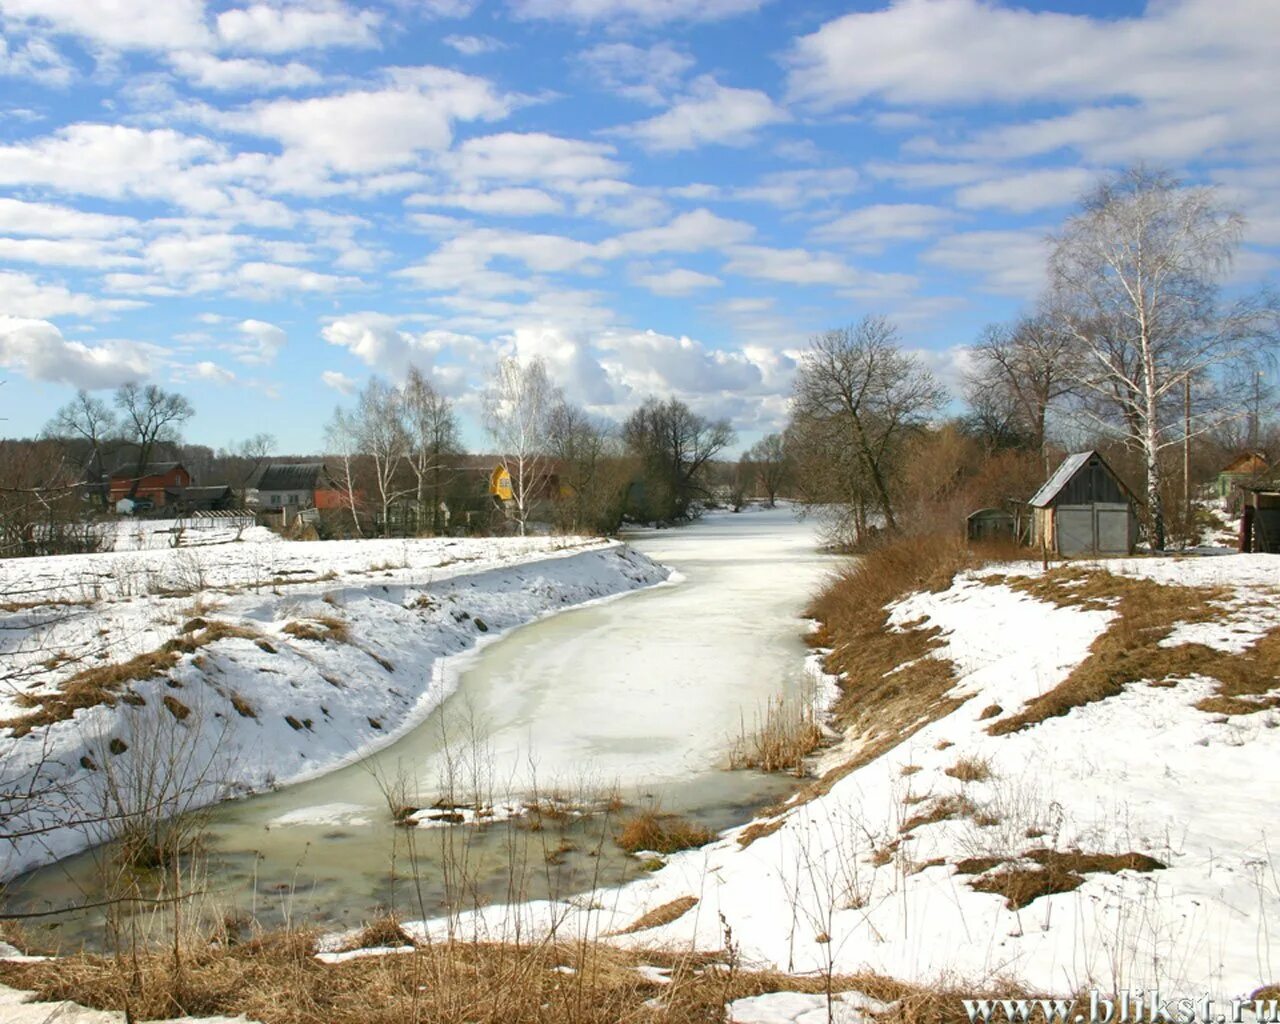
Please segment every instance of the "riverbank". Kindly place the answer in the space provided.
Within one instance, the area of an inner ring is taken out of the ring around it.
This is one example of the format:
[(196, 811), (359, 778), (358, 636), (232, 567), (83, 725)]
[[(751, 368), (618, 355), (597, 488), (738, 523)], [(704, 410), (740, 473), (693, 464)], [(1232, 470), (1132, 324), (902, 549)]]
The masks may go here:
[(525, 623), (558, 611), (663, 582), (669, 571), (623, 544), (580, 538), (498, 538), (494, 539), (232, 544), (208, 548), (11, 560), (0, 565), (0, 619), (5, 688), (0, 693), (0, 790), (6, 794), (5, 842), (0, 848), (0, 881), (98, 842), (141, 807), (148, 817), (181, 812), (213, 801), (295, 783), (333, 770), (389, 745), (423, 719), (448, 693), (446, 661)]
[[(1280, 816), (1280, 778), (1273, 767), (1280, 752), (1280, 563), (1272, 556), (1127, 559), (1042, 570), (1037, 563), (1019, 562), (946, 572), (921, 564), (916, 583), (879, 608), (882, 650), (838, 629), (827, 629), (828, 664), (842, 668), (844, 740), (822, 758), (823, 778), (787, 806), (696, 851), (680, 854), (645, 879), (571, 903), (487, 907), (453, 922), (418, 922), (406, 930), (421, 942), (451, 932), (485, 943), (507, 935), (580, 934), (625, 946), (724, 953), (730, 947), (746, 963), (812, 976), (863, 972), (926, 986), (958, 979), (980, 991), (1011, 980), (1033, 991), (1069, 994), (1095, 985), (1243, 996), (1280, 978), (1280, 900), (1266, 824)], [(875, 590), (874, 573), (894, 570), (873, 564), (842, 586)], [(817, 606), (835, 614), (830, 593)]]

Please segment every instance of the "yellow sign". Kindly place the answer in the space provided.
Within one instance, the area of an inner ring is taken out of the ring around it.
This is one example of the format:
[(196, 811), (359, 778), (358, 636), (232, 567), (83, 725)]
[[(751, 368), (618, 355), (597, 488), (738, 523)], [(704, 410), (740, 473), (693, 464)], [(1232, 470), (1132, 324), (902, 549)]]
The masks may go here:
[(510, 501), (513, 497), (513, 490), (510, 475), (505, 467), (499, 465), (494, 467), (490, 477), (490, 494), (495, 496), (504, 501)]

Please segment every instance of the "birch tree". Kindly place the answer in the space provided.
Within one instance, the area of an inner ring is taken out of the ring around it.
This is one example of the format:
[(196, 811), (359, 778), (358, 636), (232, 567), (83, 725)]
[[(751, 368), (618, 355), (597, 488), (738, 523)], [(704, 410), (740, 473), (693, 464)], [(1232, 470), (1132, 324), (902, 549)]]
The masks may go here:
[(461, 451), (457, 421), (452, 404), (417, 367), (412, 367), (401, 392), (404, 421), (408, 434), (408, 462), (416, 483), (416, 500), (420, 515), (429, 498), (432, 509), (431, 523), (438, 533), (444, 479), (450, 457)]
[(513, 356), (501, 360), (483, 397), (484, 424), (497, 447), (500, 463), (510, 477), (512, 490), (512, 513), (521, 536), (526, 535), (528, 516), (540, 490), (544, 487), (549, 463), (550, 419), (552, 410), (560, 401), (560, 391), (550, 380), (543, 360), (536, 357), (523, 364)]
[(1146, 497), (1151, 546), (1158, 550), (1166, 545), (1161, 452), (1186, 441), (1189, 434), (1213, 428), (1228, 411), (1222, 402), (1198, 410), (1194, 424), (1181, 414), (1194, 382), (1207, 379), (1274, 330), (1275, 307), (1262, 297), (1249, 297), (1223, 308), (1218, 292), (1238, 247), (1245, 222), (1239, 213), (1222, 208), (1212, 188), (1187, 188), (1167, 173), (1136, 167), (1098, 185), (1053, 240), (1050, 271), (1054, 316), (1078, 349), (1077, 384), (1117, 414), (1114, 419), (1128, 442), (1141, 452), (1146, 470)]
[(327, 449), (337, 455), (340, 463), (338, 478), (341, 487), (342, 503), (351, 516), (354, 532), (362, 539), (364, 535), (360, 520), (360, 494), (356, 481), (355, 462), (359, 445), (357, 427), (352, 414), (337, 406), (325, 428), (325, 441)]
[(409, 453), (410, 439), (405, 423), (402, 396), (396, 389), (377, 377), (372, 377), (358, 396), (354, 417), (357, 446), (360, 453), (368, 457), (372, 465), (374, 484), (377, 489), (384, 537), (390, 535), (390, 507), (398, 499), (412, 492), (396, 485), (398, 472)]

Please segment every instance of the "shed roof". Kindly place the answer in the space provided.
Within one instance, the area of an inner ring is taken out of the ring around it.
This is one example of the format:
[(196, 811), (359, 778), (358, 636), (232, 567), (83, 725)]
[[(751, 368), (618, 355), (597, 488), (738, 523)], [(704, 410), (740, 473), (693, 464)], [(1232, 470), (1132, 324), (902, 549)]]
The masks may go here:
[(276, 491), (304, 491), (317, 489), (321, 482), (321, 477), (325, 468), (322, 462), (310, 463), (273, 463), (266, 466), (261, 473), (256, 484), (257, 490)]
[(1221, 470), (1222, 473), (1230, 473), (1251, 474), (1264, 472), (1269, 468), (1265, 453), (1259, 452), (1245, 452), (1238, 455)]
[(1046, 508), (1079, 470), (1097, 453), (1091, 450), (1068, 455), (1044, 484), (1030, 500), (1029, 504), (1034, 507)]

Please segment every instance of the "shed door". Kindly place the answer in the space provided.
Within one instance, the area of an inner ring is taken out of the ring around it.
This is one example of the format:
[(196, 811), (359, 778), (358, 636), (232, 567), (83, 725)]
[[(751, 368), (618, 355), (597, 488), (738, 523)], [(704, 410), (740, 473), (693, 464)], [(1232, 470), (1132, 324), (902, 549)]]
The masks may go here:
[(1096, 505), (1097, 536), (1097, 550), (1099, 554), (1130, 554), (1129, 531), (1129, 511), (1126, 505)]
[(1056, 511), (1057, 543), (1058, 552), (1064, 556), (1092, 554), (1095, 549), (1094, 520), (1094, 506), (1059, 506)]

